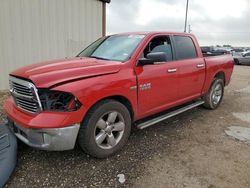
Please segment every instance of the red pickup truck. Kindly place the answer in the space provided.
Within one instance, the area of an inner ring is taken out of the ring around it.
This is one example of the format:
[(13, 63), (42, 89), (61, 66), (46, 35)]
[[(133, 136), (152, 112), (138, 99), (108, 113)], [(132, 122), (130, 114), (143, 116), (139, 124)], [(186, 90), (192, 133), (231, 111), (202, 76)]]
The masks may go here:
[(196, 39), (192, 34), (167, 32), (140, 32), (136, 33), (124, 33), (100, 38), (85, 49), (74, 58), (55, 60), (27, 66), (10, 73), (9, 77), (11, 97), (5, 101), (4, 109), (8, 117), (9, 126), (20, 140), (33, 147), (46, 150), (64, 150), (73, 149), (77, 141), (84, 151), (95, 157), (102, 158), (109, 156), (123, 147), (129, 137), (132, 125), (142, 129), (197, 106), (202, 105), (210, 109), (214, 109), (218, 107), (223, 97), (224, 87), (229, 84), (233, 68), (233, 58), (229, 55), (224, 55), (204, 57)]

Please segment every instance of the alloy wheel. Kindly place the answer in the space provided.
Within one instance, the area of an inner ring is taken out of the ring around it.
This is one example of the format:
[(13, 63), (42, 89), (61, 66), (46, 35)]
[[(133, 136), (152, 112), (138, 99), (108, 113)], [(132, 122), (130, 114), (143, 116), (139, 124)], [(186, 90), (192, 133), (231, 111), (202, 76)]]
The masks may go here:
[(103, 149), (110, 149), (114, 147), (118, 144), (122, 137), (124, 133), (125, 126), (125, 122), (123, 117), (119, 112), (115, 111), (111, 111), (107, 113), (100, 117), (95, 126), (95, 141), (98, 146)]
[(219, 103), (222, 97), (222, 91), (223, 93), (221, 84), (218, 83), (215, 87), (213, 92), (212, 95), (212, 102), (216, 105)]

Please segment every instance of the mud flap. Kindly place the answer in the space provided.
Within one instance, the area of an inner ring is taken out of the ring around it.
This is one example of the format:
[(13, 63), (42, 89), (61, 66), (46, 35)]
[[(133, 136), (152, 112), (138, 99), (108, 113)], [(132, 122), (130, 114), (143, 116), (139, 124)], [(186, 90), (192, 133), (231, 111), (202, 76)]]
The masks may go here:
[(13, 171), (16, 165), (17, 155), (17, 143), (15, 135), (10, 131), (7, 125), (0, 125), (0, 187), (2, 187), (5, 185)]

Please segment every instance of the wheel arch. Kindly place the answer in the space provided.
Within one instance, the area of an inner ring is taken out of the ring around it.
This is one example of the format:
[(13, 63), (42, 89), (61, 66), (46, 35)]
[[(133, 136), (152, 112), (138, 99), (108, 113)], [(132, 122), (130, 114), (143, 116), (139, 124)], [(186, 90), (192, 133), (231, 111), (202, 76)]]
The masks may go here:
[(110, 96), (103, 99), (103, 100), (106, 99), (112, 99), (117, 101), (121, 103), (125, 106), (126, 106), (129, 111), (131, 118), (132, 122), (134, 119), (134, 112), (133, 107), (131, 103), (128, 98), (125, 97), (120, 95), (113, 95), (115, 96)]
[[(128, 110), (130, 114), (132, 122), (133, 122), (135, 114), (135, 112), (133, 108), (132, 104), (129, 99), (121, 95), (111, 95), (113, 96), (108, 96), (100, 99), (94, 102), (88, 109), (86, 113), (86, 114), (97, 104), (105, 100), (109, 100), (108, 99), (117, 101), (124, 105)], [(83, 120), (85, 118), (84, 116)]]
[(213, 83), (216, 78), (219, 78), (223, 80), (224, 86), (226, 83), (226, 75), (224, 71), (222, 70), (217, 71), (215, 74), (209, 74), (206, 80), (206, 81), (205, 85), (203, 89), (203, 93), (201, 94), (205, 95), (208, 91), (209, 93), (209, 90), (211, 87)]
[[(218, 78), (223, 80), (225, 86), (226, 77), (225, 79), (225, 73), (222, 71), (220, 71), (216, 73), (214, 77), (214, 78)], [(211, 84), (212, 86), (212, 83)]]

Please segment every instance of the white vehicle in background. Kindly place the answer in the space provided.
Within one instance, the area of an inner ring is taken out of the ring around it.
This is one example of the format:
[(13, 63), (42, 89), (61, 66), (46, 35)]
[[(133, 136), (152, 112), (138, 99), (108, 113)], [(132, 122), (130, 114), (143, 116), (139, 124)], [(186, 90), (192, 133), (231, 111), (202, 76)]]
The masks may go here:
[(241, 56), (243, 52), (244, 54), (245, 50), (241, 48), (235, 48), (234, 50), (233, 48), (232, 55), (236, 57), (237, 56)]
[(233, 56), (234, 60), (234, 63), (237, 65), (242, 65), (240, 64), (246, 65), (250, 65), (250, 51), (247, 51), (240, 54), (241, 55)]
[(232, 49), (230, 48), (221, 47), (207, 46), (201, 46), (202, 51), (204, 54), (211, 55), (217, 55), (228, 54), (232, 54)]

